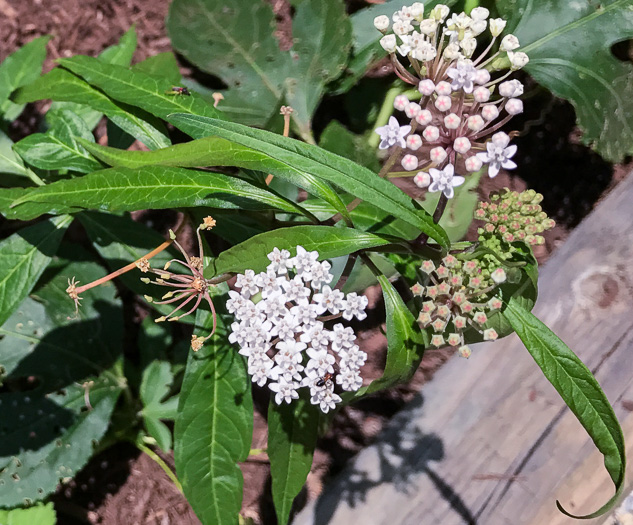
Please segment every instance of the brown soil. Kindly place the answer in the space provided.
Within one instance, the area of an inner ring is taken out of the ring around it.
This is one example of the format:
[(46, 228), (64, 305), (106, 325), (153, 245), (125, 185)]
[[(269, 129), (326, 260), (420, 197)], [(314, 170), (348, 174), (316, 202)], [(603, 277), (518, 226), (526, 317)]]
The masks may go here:
[[(627, 174), (631, 165), (611, 167), (577, 142), (573, 113), (569, 105), (546, 97), (553, 105), (548, 109), (561, 117), (544, 120), (536, 108), (524, 118), (523, 128), (533, 128), (518, 151), (549, 152), (532, 157), (526, 154), (518, 161), (522, 168), (517, 177), (501, 174), (493, 180), (485, 179), (479, 191), (483, 197), (493, 190), (506, 186), (520, 191), (528, 186), (545, 193), (547, 210), (561, 224), (546, 235), (546, 245), (536, 253), (540, 261), (544, 261), (552, 250), (565, 239), (569, 231), (595, 204), (596, 200)], [(139, 40), (135, 61), (172, 49), (163, 26), (169, 0), (0, 0), (0, 15), (4, 21), (0, 28), (0, 60), (38, 35), (52, 34), (45, 70), (52, 69), (55, 58), (77, 54), (96, 55), (105, 47), (114, 43), (132, 24), (136, 24)], [(129, 445), (117, 445), (94, 458), (75, 480), (60, 489), (54, 498), (61, 525), (88, 523), (106, 525), (187, 525), (199, 523), (187, 502), (156, 463)], [(349, 459), (372, 441), (385, 424), (420, 388), (451, 355), (449, 350), (428, 350), (419, 369), (410, 383), (346, 408), (337, 415), (330, 430), (320, 440), (306, 492), (298, 500), (315, 497), (328, 477), (340, 471)], [(270, 494), (269, 470), (265, 456), (255, 456), (242, 465), (245, 481), (243, 515), (263, 524), (275, 523)], [(374, 328), (360, 333), (361, 344), (371, 357), (364, 369), (365, 380), (370, 381), (381, 374), (387, 344), (379, 330), (384, 314), (379, 289), (368, 290), (372, 307), (369, 318), (374, 320)], [(268, 394), (260, 389), (254, 392), (256, 406), (253, 448), (265, 447), (267, 436), (265, 417)], [(287, 0), (269, 0), (278, 16), (278, 36), (283, 49), (291, 46), (291, 11)], [(11, 132), (18, 137), (36, 130), (44, 105), (33, 105)], [(368, 3), (363, 0), (350, 0), (350, 9), (356, 9)], [(374, 71), (374, 76), (383, 76), (388, 69), (383, 67)], [(163, 456), (173, 469), (173, 456)], [(469, 234), (470, 239), (475, 234), (474, 225)], [(558, 178), (552, 183), (553, 171)]]

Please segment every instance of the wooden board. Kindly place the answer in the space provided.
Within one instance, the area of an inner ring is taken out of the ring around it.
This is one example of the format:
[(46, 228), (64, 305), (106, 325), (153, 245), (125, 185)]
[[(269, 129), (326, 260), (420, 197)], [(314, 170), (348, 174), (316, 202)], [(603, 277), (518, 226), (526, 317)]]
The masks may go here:
[[(330, 483), (316, 503), (308, 506), (293, 520), (295, 525), (323, 524), (410, 525), (559, 525), (580, 523), (561, 514), (555, 507), (556, 498), (572, 513), (587, 513), (595, 510), (610, 498), (614, 491), (599, 455), (583, 429), (545, 378), (515, 335), (494, 343), (475, 346), (470, 360), (455, 357), (448, 362), (414, 400), (393, 419), (374, 445), (362, 451), (342, 474)], [(534, 312), (568, 344), (597, 376), (624, 427), (629, 455), (633, 446), (633, 175), (624, 180), (571, 235), (549, 260), (539, 280), (540, 296)], [(605, 517), (583, 523), (603, 524)]]

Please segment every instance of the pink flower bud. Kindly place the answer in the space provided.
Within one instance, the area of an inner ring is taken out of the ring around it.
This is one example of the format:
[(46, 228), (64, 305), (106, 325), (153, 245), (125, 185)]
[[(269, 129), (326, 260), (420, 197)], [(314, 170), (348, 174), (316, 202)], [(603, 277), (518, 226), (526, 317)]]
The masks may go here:
[(511, 98), (506, 102), (505, 109), (509, 115), (515, 115), (523, 113), (523, 102), (519, 99), (515, 98)]
[(409, 99), (404, 95), (399, 95), (395, 97), (394, 102), (394, 107), (395, 109), (400, 111), (404, 111), (408, 103), (409, 105)]
[(403, 168), (407, 171), (412, 171), (418, 168), (418, 158), (413, 155), (407, 154), (402, 159), (401, 164)]
[(430, 159), (435, 163), (439, 163), (443, 162), (446, 158), (447, 154), (446, 150), (442, 147), (435, 147), (430, 150), (429, 155)]
[(461, 120), (459, 116), (458, 117), (455, 113), (451, 113), (445, 117), (444, 118), (444, 123), (446, 128), (449, 129), (457, 129), (461, 123)]
[(441, 81), (435, 85), (435, 90), (438, 95), (442, 95), (446, 96), (451, 94), (452, 90), (451, 84), (445, 81)]
[(492, 328), (488, 328), (490, 329), (484, 330), (483, 337), (484, 340), (490, 340), (495, 341), (498, 337), (498, 333)]
[(453, 323), (456, 329), (460, 330), (464, 329), (467, 325), (467, 321), (465, 317), (461, 316), (457, 316), (453, 318)]
[(452, 106), (452, 100), (450, 96), (442, 95), (441, 94), (436, 100), (434, 104), (437, 109), (442, 112), (445, 112), (450, 110)]
[(421, 110), (421, 109), (420, 105), (414, 102), (409, 102), (405, 107), (404, 109), (405, 113), (408, 118), (414, 118)]
[(466, 345), (462, 346), (458, 349), (458, 351), (459, 355), (464, 358), (468, 358), (471, 356), (472, 352), (470, 348)]
[(434, 335), (431, 340), (431, 345), (432, 345), (438, 348), (445, 345), (445, 343), (444, 339), (442, 335)]
[(427, 313), (421, 311), (418, 318), (418, 322), (424, 327), (428, 326), (430, 324), (432, 320), (431, 316)]
[(420, 136), (416, 134), (412, 134), (407, 137), (406, 142), (408, 148), (414, 151), (418, 150), (422, 145), (422, 140)]
[(435, 86), (434, 82), (430, 79), (424, 79), (426, 80), (422, 80), (419, 84), (419, 88), (418, 88), (421, 93), (426, 96), (430, 96), (435, 90)]
[(467, 118), (467, 125), (470, 130), (476, 132), (482, 129), (485, 125), (485, 123), (483, 119), (480, 115), (473, 115)]
[(485, 313), (480, 311), (476, 312), (473, 316), (473, 320), (480, 325), (484, 325), (487, 321), (487, 317)]
[(453, 146), (454, 150), (458, 153), (463, 154), (467, 153), (471, 148), (471, 144), (469, 139), (465, 137), (459, 137), (454, 140)]
[(498, 108), (494, 105), (487, 105), (482, 107), (481, 114), (483, 118), (487, 121), (491, 121), (495, 119), (499, 116), (499, 112)]
[(437, 127), (433, 126), (427, 126), (423, 133), (423, 136), (426, 141), (430, 143), (436, 142), (439, 138), (439, 130)]
[(474, 81), (476, 84), (483, 85), (489, 82), (491, 77), (489, 72), (485, 69), (479, 69), (476, 74), (475, 77)]
[(476, 102), (483, 103), (487, 102), (490, 98), (490, 90), (484, 86), (480, 86), (473, 90), (473, 96)]
[(424, 301), (422, 305), (422, 311), (430, 314), (431, 313), (436, 309), (436, 304), (432, 301)]
[(415, 118), (416, 122), (421, 125), (425, 126), (431, 123), (433, 119), (433, 115), (430, 111), (425, 109), (426, 110), (421, 110)]
[(409, 288), (414, 296), (421, 296), (424, 290), (424, 289), (420, 283), (415, 283), (414, 285)]
[[(425, 188), (429, 186), (431, 182), (431, 178), (429, 174), (425, 172), (418, 172), (420, 173), (416, 174), (413, 180), (416, 185), (421, 188)], [(429, 262), (431, 261), (426, 261)]]
[(451, 333), (448, 338), (448, 344), (451, 346), (458, 346), (461, 342), (461, 337), (460, 335), (455, 333)]

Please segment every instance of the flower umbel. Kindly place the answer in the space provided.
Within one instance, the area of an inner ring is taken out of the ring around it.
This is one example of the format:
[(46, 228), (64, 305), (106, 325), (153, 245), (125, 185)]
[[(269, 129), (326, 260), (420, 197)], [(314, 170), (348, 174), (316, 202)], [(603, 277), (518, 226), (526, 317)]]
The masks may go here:
[(329, 285), (333, 279), (328, 261), (319, 262), (319, 254), (315, 251), (309, 252), (299, 245), (295, 258), (287, 251), (276, 248), (267, 256), (271, 262), (266, 271), (256, 274), (252, 269), (238, 275), (235, 287), (241, 291), (230, 291), (226, 310), (235, 315), (236, 321), (231, 326), (229, 341), (240, 346), (239, 353), (247, 357), (249, 374), (258, 386), (266, 386), (274, 393), (276, 403), (289, 403), (299, 396), (297, 390), (302, 387), (309, 387), (311, 403), (319, 406), (326, 413), (342, 400), (335, 392), (335, 382), (345, 391), (357, 391), (362, 385), (360, 370), (368, 355), (355, 344), (354, 330), (340, 323), (332, 324), (337, 318), (363, 320), (366, 316), (367, 298), (353, 293), (346, 295)]

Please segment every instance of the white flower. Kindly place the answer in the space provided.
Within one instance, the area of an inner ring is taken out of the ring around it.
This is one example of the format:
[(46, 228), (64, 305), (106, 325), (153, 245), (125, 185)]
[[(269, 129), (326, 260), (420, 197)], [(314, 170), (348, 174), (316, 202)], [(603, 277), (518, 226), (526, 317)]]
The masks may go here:
[(253, 270), (248, 269), (242, 274), (238, 274), (235, 285), (236, 288), (242, 288), (241, 294), (247, 299), (253, 295), (257, 294), (259, 292), (259, 288), (255, 281), (256, 274)]
[(488, 9), (487, 9), (483, 7), (475, 7), (470, 13), (470, 17), (474, 20), (486, 20), (490, 14)]
[(335, 362), (334, 356), (328, 353), (325, 349), (321, 350), (317, 350), (313, 348), (309, 348), (306, 353), (310, 358), (306, 366), (306, 369), (311, 370), (315, 370), (320, 377), (328, 373), (333, 373), (334, 370), (333, 366)]
[(331, 264), (326, 261), (321, 262), (315, 262), (312, 266), (310, 270), (311, 278), (311, 287), (316, 290), (320, 289), (323, 284), (328, 284), (333, 280), (333, 275), (329, 271), (331, 268)]
[(499, 94), (504, 97), (512, 98), (521, 96), (524, 91), (524, 87), (522, 83), (518, 80), (514, 79), (515, 80), (511, 80), (503, 82), (499, 85)]
[(250, 362), (249, 361), (248, 372), (252, 377), (252, 382), (256, 383), (260, 387), (265, 385), (270, 376), (270, 372), (273, 367), (273, 361), (265, 355), (262, 355)]
[(477, 42), (475, 38), (468, 37), (463, 39), (460, 43), (460, 46), (463, 52), (466, 57), (471, 57), (476, 49)]
[(458, 14), (454, 13), (452, 14), (451, 18), (446, 21), (446, 27), (449, 29), (444, 33), (448, 36), (454, 37), (456, 40), (459, 36), (459, 33), (464, 31), (468, 29), (472, 23), (472, 19), (463, 12)]
[(343, 318), (349, 321), (355, 316), (359, 321), (364, 319), (368, 316), (364, 311), (368, 304), (368, 300), (366, 296), (360, 295), (354, 292), (348, 294), (344, 303)]
[(419, 21), (423, 18), (424, 14), (424, 7), (423, 3), (418, 2), (414, 2), (410, 7), (410, 12), (411, 16), (416, 20)]
[(282, 340), (290, 340), (294, 339), (296, 332), (300, 331), (301, 327), (297, 319), (292, 315), (287, 315), (279, 319), (278, 322), (273, 322), (273, 326), (271, 330), (271, 334), (278, 337)]
[(337, 384), (340, 384), (343, 389), (347, 391), (355, 391), (359, 389), (362, 385), (362, 379), (357, 371), (353, 369), (346, 369), (341, 371), (337, 374), (336, 379)]
[(392, 18), (394, 22), (401, 22), (399, 21), (410, 23), (414, 21), (414, 14), (412, 8), (406, 6), (401, 9), (397, 11), (393, 14)]
[(272, 262), (267, 268), (267, 271), (271, 270), (275, 272), (280, 275), (283, 275), (287, 274), (287, 269), (293, 266), (290, 260), (290, 252), (284, 249), (280, 250), (275, 247), (272, 252), (267, 255), (268, 259)]
[(275, 402), (279, 405), (283, 402), (290, 403), (294, 399), (298, 399), (299, 396), (296, 390), (299, 385), (293, 381), (288, 381), (283, 378), (280, 378), (278, 383), (270, 383), (269, 388), (271, 391), (276, 392), (275, 398)]
[(388, 125), (380, 127), (375, 130), (379, 135), (381, 139), (379, 149), (386, 149), (396, 144), (398, 144), (402, 149), (406, 147), (405, 137), (411, 130), (411, 125), (400, 126), (396, 118), (392, 116), (390, 117)]
[(318, 403), (322, 412), (327, 413), (330, 409), (334, 409), (336, 404), (342, 400), (341, 398), (330, 389), (324, 388), (314, 394), (311, 398), (311, 403), (315, 405)]
[(310, 295), (310, 288), (306, 287), (301, 277), (298, 275), (291, 279), (281, 283), (284, 288), (287, 301), (293, 301), (300, 304), (308, 304), (308, 298)]
[(473, 21), (469, 29), (470, 33), (471, 36), (475, 37), (479, 35), (485, 31), (487, 27), (487, 21), (483, 20), (473, 20)]
[(527, 54), (522, 52), (508, 52), (508, 58), (511, 64), (511, 70), (515, 71), (524, 67), (529, 62), (529, 58)]
[(509, 138), (505, 133), (498, 133), (493, 136), (492, 140), (487, 143), (487, 152), (478, 153), (477, 156), (482, 162), (489, 164), (488, 173), (490, 178), (494, 178), (499, 172), (500, 168), (509, 169), (513, 169), (517, 167), (516, 163), (510, 160), (518, 150), (516, 145), (508, 146)]
[(431, 11), (430, 16), (431, 17), (439, 22), (444, 21), (450, 12), (450, 8), (443, 4), (437, 4), (433, 10)]
[(259, 312), (263, 313), (265, 317), (273, 322), (286, 317), (289, 312), (286, 306), (286, 296), (276, 296), (260, 301), (256, 306)]
[(414, 59), (425, 62), (432, 60), (437, 56), (437, 51), (435, 47), (431, 43), (426, 41), (423, 41), (418, 43), (415, 47), (412, 47), (411, 55)]
[(324, 286), (320, 293), (314, 295), (313, 300), (317, 306), (317, 312), (319, 315), (323, 314), (326, 310), (335, 315), (339, 313), (344, 307), (344, 294), (338, 289), (332, 289), (328, 286)]
[(507, 23), (506, 21), (500, 18), (495, 19), (490, 19), (489, 24), (490, 31), (493, 37), (499, 36), (504, 30)]
[(282, 293), (281, 283), (280, 279), (284, 279), (278, 277), (276, 272), (272, 270), (267, 270), (267, 272), (263, 272), (257, 275), (255, 279), (257, 286), (261, 288), (261, 294), (264, 299), (278, 295)]
[(445, 49), (443, 53), (444, 60), (451, 61), (460, 58), (461, 56), (459, 45), (455, 43), (450, 43)]
[(245, 346), (249, 332), (249, 327), (246, 323), (242, 322), (235, 322), (231, 324), (231, 333), (228, 338), (230, 343), (236, 343), (240, 346)]
[(500, 50), (505, 52), (514, 50), (520, 47), (519, 41), (517, 37), (511, 34), (507, 34), (502, 40), (500, 46)]
[(391, 34), (383, 36), (380, 40), (380, 45), (385, 51), (389, 53), (395, 53), (397, 45), (396, 35)]
[(420, 21), (419, 28), (420, 32), (426, 36), (430, 36), (434, 34), (437, 30), (438, 24), (436, 20), (430, 18)]
[(454, 175), (454, 167), (452, 164), (448, 164), (443, 170), (438, 170), (433, 168), (428, 171), (433, 181), (429, 187), (429, 192), (435, 192), (440, 191), (448, 198), (452, 198), (454, 195), (454, 188), (464, 183), (465, 179), (464, 177), (458, 175)]
[(229, 313), (234, 314), (239, 320), (241, 316), (241, 313), (246, 305), (248, 303), (252, 304), (249, 300), (244, 297), (239, 293), (231, 289), (228, 293), (230, 298), (226, 303), (227, 310)]
[(382, 32), (386, 31), (389, 27), (390, 25), (390, 21), (388, 17), (384, 15), (381, 15), (374, 18), (374, 24), (375, 28)]
[(358, 345), (354, 345), (349, 348), (345, 349), (340, 352), (341, 360), (341, 369), (348, 368), (358, 369), (364, 365), (367, 359), (367, 353), (361, 350)]
[(305, 325), (305, 329), (311, 327), (314, 323), (317, 317), (317, 306), (313, 304), (309, 304), (305, 305), (299, 305), (291, 307), (290, 310), (291, 314), (295, 316), (299, 323)]
[(392, 28), (395, 34), (401, 37), (409, 34), (414, 30), (413, 25), (408, 21), (404, 20), (400, 20), (396, 22), (395, 21)]
[(333, 326), (333, 330), (328, 334), (332, 342), (332, 348), (336, 353), (343, 349), (351, 347), (356, 339), (353, 329), (350, 327), (345, 327), (343, 324), (339, 323)]
[(330, 340), (329, 335), (329, 331), (325, 329), (322, 322), (315, 322), (308, 331), (300, 335), (300, 340), (310, 345), (314, 350), (327, 350)]
[(297, 255), (292, 259), (292, 263), (296, 270), (297, 275), (301, 277), (306, 281), (312, 280), (311, 279), (310, 271), (313, 265), (318, 259), (319, 255), (317, 251), (307, 252), (301, 245), (296, 247)]
[(281, 341), (276, 344), (276, 348), (278, 351), (274, 359), (277, 364), (281, 364), (285, 362), (292, 362), (299, 365), (302, 361), (302, 351), (306, 349), (307, 345), (305, 343), (287, 339), (288, 340)]
[(477, 69), (475, 68), (470, 60), (459, 60), (455, 67), (449, 68), (446, 73), (448, 77), (452, 79), (451, 87), (455, 91), (462, 89), (467, 94), (472, 93), (474, 86), (474, 82), (477, 75)]

